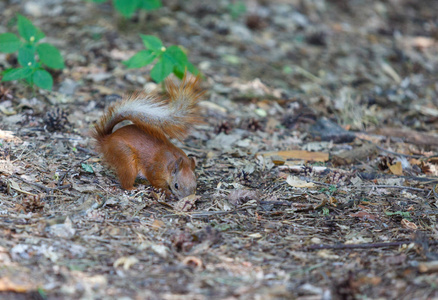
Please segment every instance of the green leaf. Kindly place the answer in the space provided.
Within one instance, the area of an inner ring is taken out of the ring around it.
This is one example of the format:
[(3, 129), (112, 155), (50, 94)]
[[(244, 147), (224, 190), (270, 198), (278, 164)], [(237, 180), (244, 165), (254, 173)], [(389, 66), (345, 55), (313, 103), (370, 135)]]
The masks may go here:
[(198, 75), (200, 73), (199, 69), (190, 62), (188, 62), (186, 66), (188, 71), (194, 75)]
[(33, 46), (26, 44), (19, 49), (18, 54), (18, 61), (22, 67), (34, 67), (35, 63), (35, 50)]
[(237, 19), (240, 16), (246, 12), (246, 6), (244, 2), (242, 1), (238, 1), (234, 3), (228, 5), (229, 12), (233, 19)]
[(89, 173), (94, 173), (94, 172), (93, 168), (89, 165), (84, 163), (81, 164), (83, 165), (81, 165), (84, 170)]
[(391, 212), (386, 211), (385, 214), (389, 216), (394, 216), (392, 215), (400, 216), (404, 218), (409, 218), (410, 216), (410, 212), (405, 212), (401, 211)]
[(23, 16), (19, 14), (18, 15), (18, 22), (17, 22), (19, 34), (28, 42), (33, 43), (37, 42), (45, 36), (41, 31), (32, 24), (32, 22)]
[(20, 40), (15, 34), (11, 33), (3, 33), (5, 34), (0, 34), (0, 52), (8, 53), (12, 53), (17, 51), (21, 45), (21, 41)]
[(194, 75), (198, 75), (200, 73), (199, 71), (192, 63), (188, 62), (187, 63), (184, 68), (183, 68), (176, 66), (174, 68), (173, 72), (178, 78), (182, 79), (187, 70), (188, 71)]
[(148, 10), (152, 10), (157, 9), (162, 7), (162, 3), (161, 0), (141, 0), (140, 3), (140, 8), (143, 9)]
[(157, 54), (151, 50), (141, 50), (133, 56), (128, 60), (122, 62), (129, 68), (140, 68), (149, 64), (157, 57)]
[(158, 38), (154, 36), (150, 35), (144, 35), (140, 34), (141, 37), (146, 48), (154, 51), (155, 52), (162, 52), (164, 47), (162, 41)]
[(33, 80), (33, 76), (29, 76), (23, 79), (27, 82), (29, 86), (33, 86), (34, 85)]
[(17, 80), (25, 78), (30, 76), (31, 74), (32, 76), (33, 69), (29, 68), (30, 67), (26, 67), (24, 68), (19, 68), (8, 70), (8, 71), (3, 73), (3, 77), (1, 81), (3, 82), (8, 81)]
[(113, 0), (113, 4), (116, 10), (122, 15), (127, 18), (130, 18), (137, 8), (139, 8), (139, 0)]
[(150, 73), (151, 78), (156, 82), (159, 83), (163, 81), (171, 72), (172, 74), (173, 66), (172, 62), (167, 59), (164, 55), (152, 69)]
[(183, 69), (177, 67), (176, 65), (173, 70), (173, 74), (174, 74), (180, 79), (182, 79), (184, 77), (185, 71), (186, 70), (181, 70)]
[(188, 60), (186, 54), (182, 51), (180, 47), (174, 45), (169, 47), (168, 47), (162, 56), (166, 56), (173, 64), (179, 68), (184, 70), (188, 62)]
[(41, 62), (47, 66), (54, 69), (63, 69), (64, 67), (64, 61), (58, 49), (52, 45), (47, 43), (42, 43), (37, 45), (37, 51)]
[(35, 85), (43, 89), (50, 90), (52, 90), (53, 83), (53, 79), (50, 73), (45, 70), (41, 69), (38, 70), (37, 69), (33, 75), (33, 81)]
[(182, 51), (180, 47), (174, 45), (167, 48), (163, 55), (171, 61), (174, 67), (173, 73), (179, 78), (183, 78), (185, 72), (186, 72), (188, 61), (186, 54)]

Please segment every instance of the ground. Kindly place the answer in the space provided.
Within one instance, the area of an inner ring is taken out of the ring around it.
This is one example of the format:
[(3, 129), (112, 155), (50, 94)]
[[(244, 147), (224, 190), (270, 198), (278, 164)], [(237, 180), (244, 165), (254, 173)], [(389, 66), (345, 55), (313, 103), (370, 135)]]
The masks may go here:
[[(5, 82), (0, 84), (0, 298), (9, 299), (405, 299), (438, 298), (437, 203), (436, 176), (438, 137), (438, 1), (391, 0), (387, 1), (307, 0), (243, 1), (246, 10), (239, 13), (237, 1), (165, 0), (163, 9), (137, 15), (126, 21), (115, 13), (110, 3), (96, 4), (79, 0), (1, 1), (0, 33), (17, 31), (13, 19), (17, 12), (26, 16), (47, 35), (46, 40), (60, 49), (66, 63), (64, 71), (50, 71), (55, 80), (53, 91), (33, 89), (20, 82)], [(169, 199), (140, 179), (132, 192), (121, 189), (117, 178), (97, 153), (89, 133), (108, 105), (127, 93), (144, 88), (162, 90), (150, 78), (151, 66), (129, 70), (121, 63), (143, 48), (139, 34), (156, 35), (167, 45), (180, 45), (203, 74), (202, 87), (206, 92), (198, 110), (205, 123), (194, 126), (186, 140), (174, 142), (188, 154), (197, 158), (198, 197), (183, 200)], [(0, 69), (18, 66), (15, 54), (0, 54)]]

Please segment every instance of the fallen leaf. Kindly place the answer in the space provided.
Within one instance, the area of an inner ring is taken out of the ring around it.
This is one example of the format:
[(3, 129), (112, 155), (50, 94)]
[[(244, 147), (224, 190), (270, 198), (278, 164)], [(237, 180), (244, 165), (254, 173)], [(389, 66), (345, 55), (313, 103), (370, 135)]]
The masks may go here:
[(418, 268), (419, 272), (423, 273), (428, 272), (437, 272), (438, 270), (438, 261), (432, 261), (428, 262), (423, 262), (419, 264)]
[(14, 173), (15, 169), (10, 159), (5, 159), (7, 160), (0, 160), (0, 173), (6, 174), (8, 175), (12, 175)]
[(303, 180), (302, 180), (295, 176), (289, 175), (286, 180), (286, 181), (289, 185), (293, 187), (304, 188), (310, 188), (315, 186), (315, 184), (311, 182), (307, 182)]
[(351, 214), (349, 215), (352, 217), (357, 217), (364, 220), (368, 219), (369, 220), (374, 221), (376, 220), (376, 216), (364, 211), (359, 211), (359, 212)]
[(151, 249), (157, 254), (164, 258), (167, 258), (168, 256), (169, 249), (166, 246), (157, 244), (153, 244), (152, 246), (151, 244)]
[(255, 233), (247, 235), (252, 238), (260, 238), (263, 236), (259, 233)]
[(179, 200), (174, 206), (174, 208), (176, 211), (185, 212), (192, 210), (195, 206), (195, 202), (201, 197), (194, 194), (193, 194)]
[(406, 219), (402, 219), (401, 221), (401, 225), (405, 228), (413, 230), (417, 230), (418, 228), (418, 227), (415, 223), (411, 222)]
[(154, 230), (158, 230), (164, 226), (165, 225), (163, 221), (156, 219), (155, 219), (151, 226)]
[(18, 284), (12, 281), (7, 277), (4, 277), (0, 278), (0, 292), (7, 292), (24, 293), (34, 288), (29, 285), (19, 284)]
[(400, 176), (403, 175), (403, 170), (402, 165), (400, 161), (399, 161), (392, 165), (388, 164), (388, 167), (392, 174)]
[(389, 137), (397, 137), (402, 138), (405, 142), (414, 144), (419, 146), (423, 146), (427, 145), (436, 146), (438, 145), (438, 136), (430, 134), (424, 133), (409, 129), (403, 128), (405, 129), (393, 128), (380, 128), (375, 131), (376, 134), (383, 135)]
[(0, 139), (9, 142), (17, 143), (21, 143), (23, 141), (20, 138), (16, 137), (12, 131), (8, 131), (0, 130)]
[(359, 148), (355, 148), (352, 150), (344, 151), (338, 154), (333, 156), (331, 160), (332, 161), (334, 165), (338, 166), (343, 165), (348, 165), (358, 161), (366, 160), (372, 157), (376, 154), (377, 154), (377, 149), (375, 145), (370, 143), (366, 143)]
[(286, 160), (289, 159), (299, 159), (307, 161), (311, 161), (324, 162), (328, 161), (329, 157), (329, 154), (324, 152), (315, 152), (300, 150), (290, 150), (288, 151), (279, 151), (260, 153), (258, 153), (265, 157), (278, 156), (279, 156)]
[(189, 257), (185, 257), (182, 262), (185, 265), (190, 266), (194, 266), (198, 269), (202, 269), (203, 267), (203, 263), (201, 259), (197, 257), (193, 256), (187, 256)]
[(139, 262), (139, 261), (136, 257), (132, 256), (125, 256), (117, 259), (113, 264), (114, 268), (116, 268), (121, 265), (123, 265), (123, 269), (125, 270), (129, 270), (132, 266)]

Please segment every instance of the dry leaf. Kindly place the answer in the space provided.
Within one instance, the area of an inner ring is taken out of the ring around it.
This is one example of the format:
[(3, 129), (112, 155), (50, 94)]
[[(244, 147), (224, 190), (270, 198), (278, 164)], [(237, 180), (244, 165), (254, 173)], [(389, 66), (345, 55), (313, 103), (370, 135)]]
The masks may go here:
[(12, 131), (8, 131), (0, 130), (0, 139), (8, 142), (10, 141), (14, 143), (20, 143), (22, 142), (20, 138), (15, 137), (13, 132)]
[(136, 257), (132, 256), (123, 256), (125, 257), (121, 257), (114, 262), (113, 266), (116, 268), (121, 265), (123, 265), (123, 269), (125, 270), (129, 270), (133, 265), (139, 262), (139, 261)]
[(278, 156), (279, 156), (286, 160), (289, 159), (299, 159), (307, 161), (311, 161), (324, 162), (328, 161), (329, 157), (329, 153), (319, 152), (313, 152), (301, 150), (290, 150), (288, 151), (278, 151), (272, 152), (258, 153), (265, 157)]
[(154, 230), (158, 230), (164, 226), (166, 224), (162, 221), (157, 219), (155, 219), (151, 226)]
[(310, 188), (315, 186), (315, 184), (311, 182), (307, 182), (303, 180), (302, 180), (295, 176), (289, 175), (286, 180), (286, 181), (290, 186), (300, 188)]
[(358, 161), (366, 160), (371, 157), (375, 155), (377, 153), (377, 149), (375, 145), (370, 143), (365, 143), (367, 144), (363, 144), (360, 148), (355, 148), (351, 150), (345, 151), (333, 156), (331, 160), (332, 161), (334, 165), (338, 166), (343, 165), (348, 165)]
[(8, 175), (12, 175), (14, 173), (15, 169), (10, 159), (5, 159), (7, 160), (0, 160), (0, 173), (3, 173)]
[(32, 289), (33, 289), (31, 286), (22, 284), (18, 284), (12, 281), (7, 277), (3, 277), (1, 278), (0, 279), (0, 292), (8, 292), (23, 293), (27, 292)]
[(422, 36), (418, 36), (418, 37), (413, 38), (411, 42), (412, 42), (412, 46), (417, 47), (415, 48), (423, 49), (431, 47), (435, 44), (435, 40), (429, 37)]
[(438, 261), (432, 261), (428, 262), (423, 262), (419, 264), (418, 268), (419, 272), (423, 273), (428, 272), (437, 272), (438, 270)]
[(185, 265), (190, 266), (194, 266), (199, 269), (202, 269), (203, 267), (203, 263), (201, 259), (197, 257), (193, 256), (187, 256), (189, 257), (185, 257), (182, 262)]
[(405, 228), (413, 230), (417, 230), (418, 228), (418, 226), (416, 224), (405, 219), (402, 219), (401, 221), (401, 225)]
[(263, 236), (259, 233), (255, 233), (247, 235), (252, 238), (260, 238)]
[(400, 176), (403, 175), (403, 170), (402, 165), (400, 161), (399, 161), (392, 165), (389, 165), (388, 163), (388, 168), (389, 168), (392, 174)]
[(169, 254), (169, 250), (166, 246), (158, 244), (153, 244), (152, 246), (151, 244), (151, 249), (157, 254), (164, 258), (167, 258)]
[(192, 210), (195, 206), (195, 202), (201, 197), (194, 194), (193, 194), (181, 199), (174, 205), (174, 209), (177, 211), (186, 212)]
[(359, 211), (359, 212), (351, 214), (349, 215), (352, 217), (357, 217), (364, 220), (369, 220), (374, 221), (376, 220), (376, 216), (364, 211)]
[(387, 128), (378, 128), (375, 133), (381, 135), (392, 137), (397, 137), (402, 138), (405, 142), (414, 144), (419, 146), (423, 146), (427, 145), (436, 146), (438, 145), (438, 136), (421, 132), (416, 131), (411, 129)]
[(333, 253), (332, 251), (328, 250), (321, 250), (317, 252), (317, 255), (322, 258), (327, 259), (339, 259), (339, 256)]

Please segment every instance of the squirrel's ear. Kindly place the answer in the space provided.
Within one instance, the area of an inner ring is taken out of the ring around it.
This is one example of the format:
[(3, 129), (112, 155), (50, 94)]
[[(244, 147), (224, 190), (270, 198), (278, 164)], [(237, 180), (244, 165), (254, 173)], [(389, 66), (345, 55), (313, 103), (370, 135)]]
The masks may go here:
[(189, 157), (191, 165), (192, 170), (195, 170), (195, 168), (197, 164), (196, 158), (194, 157)]
[(182, 166), (183, 158), (181, 157), (174, 162), (175, 163), (170, 163), (168, 167), (170, 172), (170, 170), (172, 170), (172, 174), (176, 174), (177, 173), (181, 170)]

